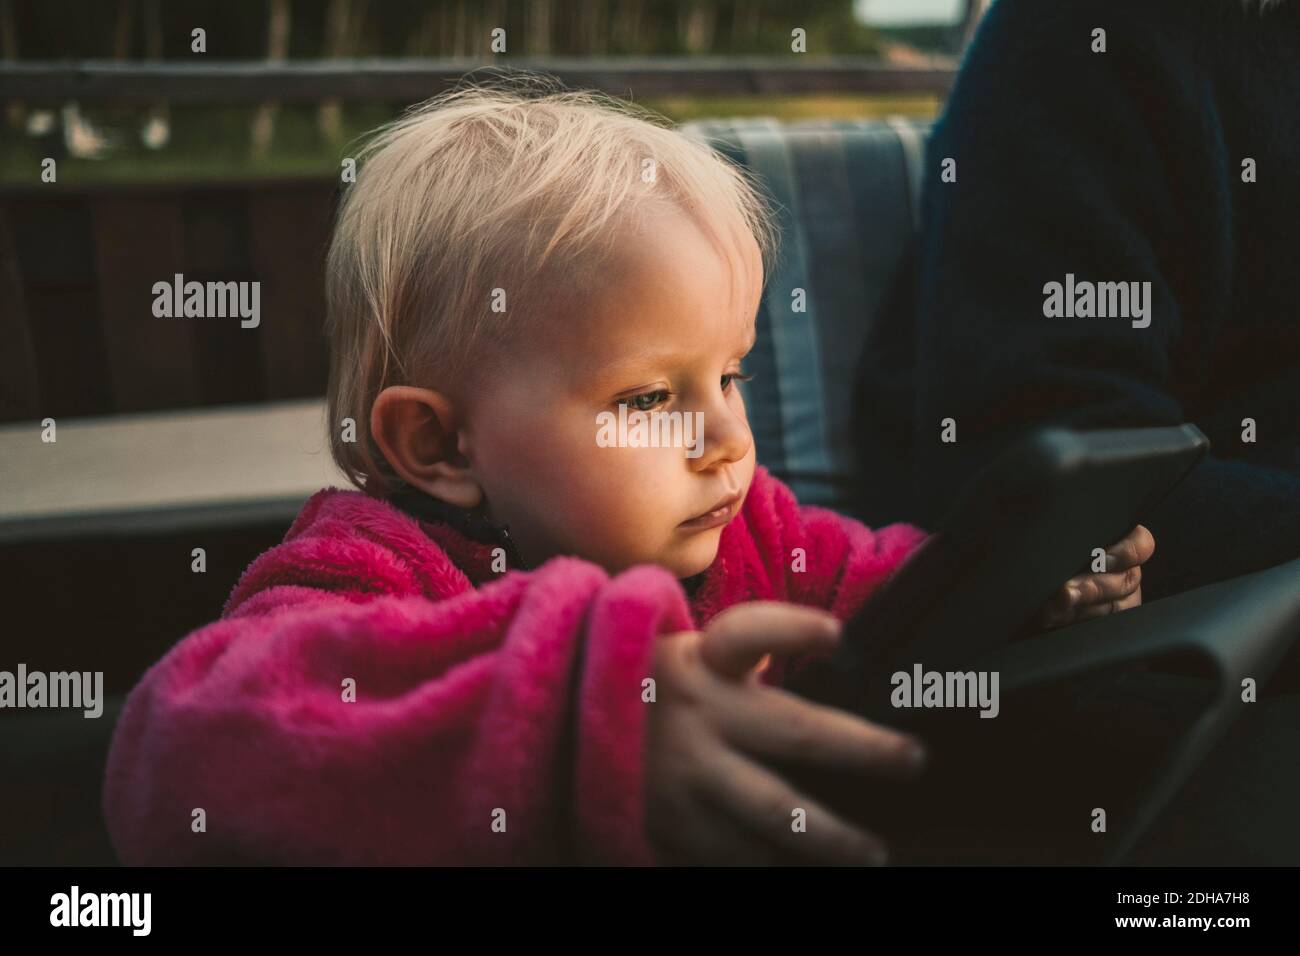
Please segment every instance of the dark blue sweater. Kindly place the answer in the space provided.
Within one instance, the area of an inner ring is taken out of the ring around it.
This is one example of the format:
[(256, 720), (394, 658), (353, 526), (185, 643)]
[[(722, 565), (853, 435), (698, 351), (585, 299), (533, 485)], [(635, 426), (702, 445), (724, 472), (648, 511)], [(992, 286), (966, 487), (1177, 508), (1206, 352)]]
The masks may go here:
[[(876, 469), (886, 456), (903, 456), (912, 466), (892, 487), (866, 490), (892, 499), (892, 514), (866, 512), (865, 517), (932, 524), (957, 486), (1030, 426), (1053, 421), (1088, 428), (1197, 423), (1211, 439), (1214, 453), (1149, 520), (1158, 548), (1144, 575), (1144, 594), (1156, 596), (1300, 557), (1300, 1), (1291, 0), (1265, 13), (1244, 9), (1242, 0), (998, 0), (982, 25), (929, 147), (914, 309), (906, 302), (867, 347), (860, 400), (874, 411), (863, 419), (910, 422), (910, 430), (864, 426), (860, 450)], [(1151, 323), (1144, 329), (1121, 317), (1045, 317), (1045, 283), (1065, 283), (1070, 273), (1076, 282), (1151, 282)], [(940, 421), (951, 416), (957, 423), (957, 443), (940, 442)], [(1092, 53), (1094, 28), (1106, 30), (1106, 53)], [(943, 159), (956, 159), (956, 182), (942, 182)], [(1243, 443), (1243, 418), (1255, 420), (1256, 443)], [(1243, 159), (1254, 159), (1256, 182), (1242, 182)]]

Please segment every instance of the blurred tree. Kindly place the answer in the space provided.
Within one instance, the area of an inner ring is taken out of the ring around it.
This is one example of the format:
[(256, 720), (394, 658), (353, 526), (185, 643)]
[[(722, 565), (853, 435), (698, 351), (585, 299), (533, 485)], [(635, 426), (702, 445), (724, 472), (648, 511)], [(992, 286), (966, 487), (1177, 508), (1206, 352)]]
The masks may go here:
[[(282, 62), (287, 58), (291, 20), (291, 0), (270, 0), (268, 12), (266, 59), (270, 62)], [(279, 106), (278, 101), (269, 100), (259, 106), (253, 120), (250, 137), (252, 155), (256, 158), (264, 157), (268, 151), (274, 136), (275, 116)]]
[[(800, 26), (808, 32), (810, 54), (872, 53), (877, 47), (876, 33), (852, 18), (853, 0), (699, 0), (378, 0), (367, 5), (358, 0), (340, 5), (332, 0), (295, 0), (285, 58), (332, 57), (344, 32), (348, 54), (356, 56), (487, 56), (491, 29), (504, 26), (509, 40), (508, 56), (594, 55), (749, 54), (789, 52), (790, 30)], [(134, 40), (137, 22), (155, 17), (163, 39), (159, 55), (171, 59), (190, 59), (190, 30), (202, 26), (208, 34), (208, 56), (215, 60), (266, 58), (270, 47), (269, 32), (284, 20), (280, 0), (168, 0), (152, 13), (147, 5), (99, 0), (3, 0), (0, 4), (0, 27), (7, 36), (0, 51), (20, 49), (28, 59), (80, 59), (141, 53)]]
[[(367, 0), (329, 0), (326, 13), (323, 52), (324, 58), (340, 58), (350, 56), (355, 52), (356, 44), (367, 9)], [(318, 112), (318, 128), (328, 141), (336, 144), (342, 137), (342, 104), (336, 97), (321, 103)]]

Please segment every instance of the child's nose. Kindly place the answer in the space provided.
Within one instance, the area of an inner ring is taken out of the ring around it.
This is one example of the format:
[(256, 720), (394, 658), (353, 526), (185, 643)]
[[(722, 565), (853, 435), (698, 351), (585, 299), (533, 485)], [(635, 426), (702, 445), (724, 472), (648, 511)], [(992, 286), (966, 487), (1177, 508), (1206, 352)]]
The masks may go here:
[(689, 459), (696, 470), (703, 470), (722, 462), (732, 462), (742, 460), (748, 453), (752, 444), (752, 436), (746, 420), (727, 407), (715, 410), (704, 410), (701, 415), (702, 435), (699, 439), (703, 452), (696, 458)]

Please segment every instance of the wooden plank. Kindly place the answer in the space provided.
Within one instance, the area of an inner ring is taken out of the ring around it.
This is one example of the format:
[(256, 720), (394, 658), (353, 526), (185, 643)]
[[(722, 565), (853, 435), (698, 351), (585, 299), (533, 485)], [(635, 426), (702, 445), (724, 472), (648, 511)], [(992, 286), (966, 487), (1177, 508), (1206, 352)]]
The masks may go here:
[(262, 406), (114, 416), (102, 419), (60, 421), (57, 443), (42, 444), (38, 430), (26, 424), (0, 427), (0, 523), (0, 530), (24, 519), (81, 519), (96, 515), (159, 512), (177, 509), (240, 505), (251, 506), (288, 499), (303, 499), (328, 484), (347, 484), (334, 466), (327, 446), (323, 400), (311, 400)]
[(324, 261), (330, 234), (334, 192), (332, 186), (293, 189), (263, 188), (250, 192), (248, 208), (252, 262), (260, 280), (263, 317), (261, 331), (266, 398), (274, 400), (324, 395), (328, 371), (328, 349), (324, 334)]
[(23, 285), (16, 248), (10, 223), (9, 203), (0, 203), (0, 301), (5, 305), (0, 311), (0, 340), (6, 344), (0, 351), (0, 422), (39, 418), (35, 357), (29, 326), (29, 317), (25, 306)]
[(183, 230), (178, 196), (141, 198), (99, 197), (91, 201), (106, 351), (117, 410), (126, 412), (196, 406), (200, 398), (196, 371), (194, 323), (202, 320), (153, 316), (153, 285), (161, 280), (171, 284), (174, 274), (183, 270)]
[(13, 236), (24, 286), (24, 299), (33, 350), (40, 416), (80, 416), (110, 414), (114, 408), (100, 321), (96, 270), (91, 236), (89, 207), (83, 198), (53, 197), (14, 201), (10, 207)]
[(938, 58), (933, 66), (915, 67), (886, 64), (874, 58), (844, 57), (812, 59), (792, 54), (788, 56), (720, 57), (615, 57), (393, 59), (324, 60), (277, 63), (233, 61), (132, 63), (90, 60), (74, 65), (49, 62), (6, 62), (0, 73), (11, 97), (43, 105), (73, 100), (85, 103), (154, 103), (162, 89), (171, 103), (255, 103), (272, 97), (283, 102), (317, 103), (330, 97), (348, 101), (416, 101), (449, 87), (469, 71), (484, 67), (541, 70), (555, 75), (568, 85), (597, 88), (616, 95), (735, 93), (795, 94), (810, 93), (928, 93), (945, 96), (955, 80), (955, 60)]
[[(246, 190), (232, 190), (186, 197), (183, 213), (185, 240), (184, 282), (251, 282), (257, 279), (250, 260)], [(264, 376), (260, 349), (262, 326), (244, 328), (239, 317), (205, 317), (185, 320), (193, 323), (201, 403), (205, 405), (261, 402), (265, 397)]]

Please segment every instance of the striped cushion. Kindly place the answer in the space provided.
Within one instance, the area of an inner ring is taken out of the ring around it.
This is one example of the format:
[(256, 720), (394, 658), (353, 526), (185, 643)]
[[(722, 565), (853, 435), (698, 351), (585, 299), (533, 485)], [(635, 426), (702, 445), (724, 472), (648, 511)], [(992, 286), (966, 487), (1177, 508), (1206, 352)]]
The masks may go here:
[[(731, 159), (753, 170), (769, 190), (781, 232), (781, 256), (768, 280), (758, 317), (758, 339), (746, 367), (756, 378), (744, 386), (758, 458), (805, 502), (853, 511), (854, 464), (851, 439), (855, 374), (866, 335), (874, 327), (919, 218), (920, 170), (929, 123), (910, 121), (808, 121), (783, 124), (768, 118), (692, 121), (680, 127), (683, 133), (706, 142)], [(792, 289), (806, 290), (805, 313), (792, 310)]]

